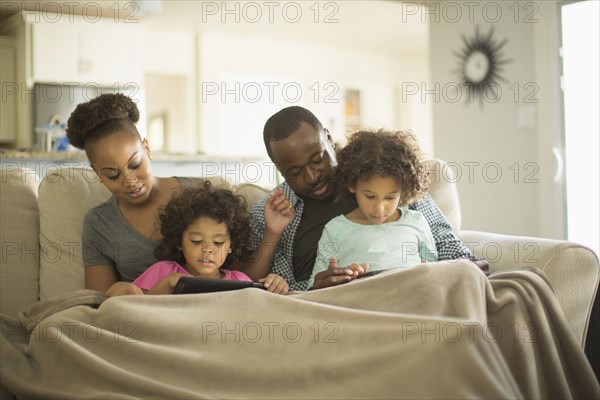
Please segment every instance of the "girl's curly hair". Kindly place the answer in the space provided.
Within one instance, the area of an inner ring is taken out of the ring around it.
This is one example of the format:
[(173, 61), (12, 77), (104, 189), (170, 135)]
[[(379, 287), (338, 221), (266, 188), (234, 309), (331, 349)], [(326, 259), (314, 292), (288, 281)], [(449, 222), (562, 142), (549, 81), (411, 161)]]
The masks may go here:
[(135, 126), (140, 117), (139, 111), (134, 101), (130, 98), (122, 94), (118, 93), (116, 94), (103, 94), (87, 102), (78, 104), (68, 119), (66, 132), (69, 143), (80, 149), (86, 149), (86, 145), (93, 141), (96, 141), (116, 131), (125, 131), (140, 136)]
[(160, 229), (163, 237), (155, 249), (155, 255), (158, 259), (175, 261), (185, 266), (185, 258), (180, 250), (183, 233), (193, 221), (201, 217), (208, 217), (225, 224), (229, 232), (232, 252), (228, 255), (223, 266), (225, 267), (236, 261), (246, 261), (249, 257), (248, 247), (250, 235), (250, 217), (245, 199), (241, 196), (234, 195), (229, 189), (213, 188), (210, 182), (206, 181), (201, 187), (194, 186), (181, 189), (173, 197), (165, 207), (159, 210)]
[(335, 172), (340, 191), (347, 189), (355, 185), (359, 179), (367, 179), (377, 176), (396, 179), (400, 185), (401, 190), (399, 205), (406, 206), (422, 197), (428, 189), (429, 181), (429, 173), (422, 159), (422, 155), (416, 139), (411, 132), (382, 130), (375, 131), (366, 130), (354, 133), (350, 138), (347, 145), (338, 151), (337, 156), (338, 165)]

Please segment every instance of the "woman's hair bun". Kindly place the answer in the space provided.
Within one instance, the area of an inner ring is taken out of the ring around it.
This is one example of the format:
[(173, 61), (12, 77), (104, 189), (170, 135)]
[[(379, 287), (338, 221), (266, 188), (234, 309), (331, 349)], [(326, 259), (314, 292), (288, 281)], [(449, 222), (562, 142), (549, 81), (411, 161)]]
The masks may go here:
[(86, 140), (95, 135), (94, 129), (110, 120), (115, 120), (119, 119), (129, 121), (132, 125), (138, 122), (140, 115), (137, 106), (133, 100), (129, 97), (120, 93), (115, 94), (103, 94), (87, 102), (79, 104), (69, 117), (66, 130), (69, 141), (72, 145), (83, 150)]

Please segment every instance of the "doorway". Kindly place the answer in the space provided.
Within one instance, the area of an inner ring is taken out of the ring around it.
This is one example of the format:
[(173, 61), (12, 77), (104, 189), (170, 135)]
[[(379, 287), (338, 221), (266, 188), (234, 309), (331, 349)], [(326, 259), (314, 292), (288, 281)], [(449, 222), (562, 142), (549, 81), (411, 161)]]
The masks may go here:
[(599, 194), (600, 178), (599, 169), (600, 148), (599, 137), (600, 133), (599, 114), (600, 105), (599, 60), (600, 38), (599, 27), (600, 2), (591, 0), (562, 5), (561, 10), (562, 37), (564, 126), (567, 220), (567, 239), (586, 245), (598, 254), (600, 238), (599, 232), (600, 210)]

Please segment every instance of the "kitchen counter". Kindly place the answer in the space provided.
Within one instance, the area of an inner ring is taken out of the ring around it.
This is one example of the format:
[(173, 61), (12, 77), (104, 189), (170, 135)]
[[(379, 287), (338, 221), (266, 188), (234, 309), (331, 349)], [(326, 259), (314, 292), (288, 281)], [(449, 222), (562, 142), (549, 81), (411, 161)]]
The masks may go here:
[(33, 160), (88, 160), (84, 151), (68, 152), (46, 152), (35, 150), (24, 150), (4, 149), (0, 149), (0, 160), (26, 159)]
[[(15, 159), (50, 160), (88, 160), (85, 152), (81, 150), (76, 151), (54, 152), (47, 152), (36, 150), (20, 150), (0, 148), (0, 160)], [(268, 161), (257, 157), (223, 156), (215, 156), (200, 154), (164, 154), (153, 152), (152, 154), (153, 158), (152, 161), (179, 162), (193, 162), (216, 161), (224, 161), (228, 162), (235, 161), (239, 161), (243, 162)]]
[[(165, 154), (153, 153), (152, 164), (155, 176), (175, 176), (208, 177), (220, 176), (234, 183), (253, 183), (268, 188), (272, 188), (281, 182), (281, 177), (270, 160), (256, 157), (214, 156), (202, 155)], [(7, 169), (11, 163), (34, 170), (40, 176), (44, 176), (49, 168), (58, 168), (89, 167), (89, 162), (84, 151), (64, 152), (47, 152), (31, 150), (0, 149), (0, 165)]]

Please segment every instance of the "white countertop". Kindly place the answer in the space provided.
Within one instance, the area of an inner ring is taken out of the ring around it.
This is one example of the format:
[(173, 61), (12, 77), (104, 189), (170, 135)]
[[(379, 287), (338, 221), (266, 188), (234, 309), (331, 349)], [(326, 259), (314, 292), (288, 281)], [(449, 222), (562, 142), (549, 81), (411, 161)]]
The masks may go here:
[[(0, 149), (0, 160), (12, 160), (16, 159), (35, 160), (60, 160), (87, 161), (87, 157), (84, 151), (62, 152), (46, 152), (35, 150)], [(227, 162), (270, 162), (269, 160), (257, 157), (221, 156), (217, 156), (198, 154), (167, 154), (153, 153), (152, 162), (214, 162), (218, 161)]]

